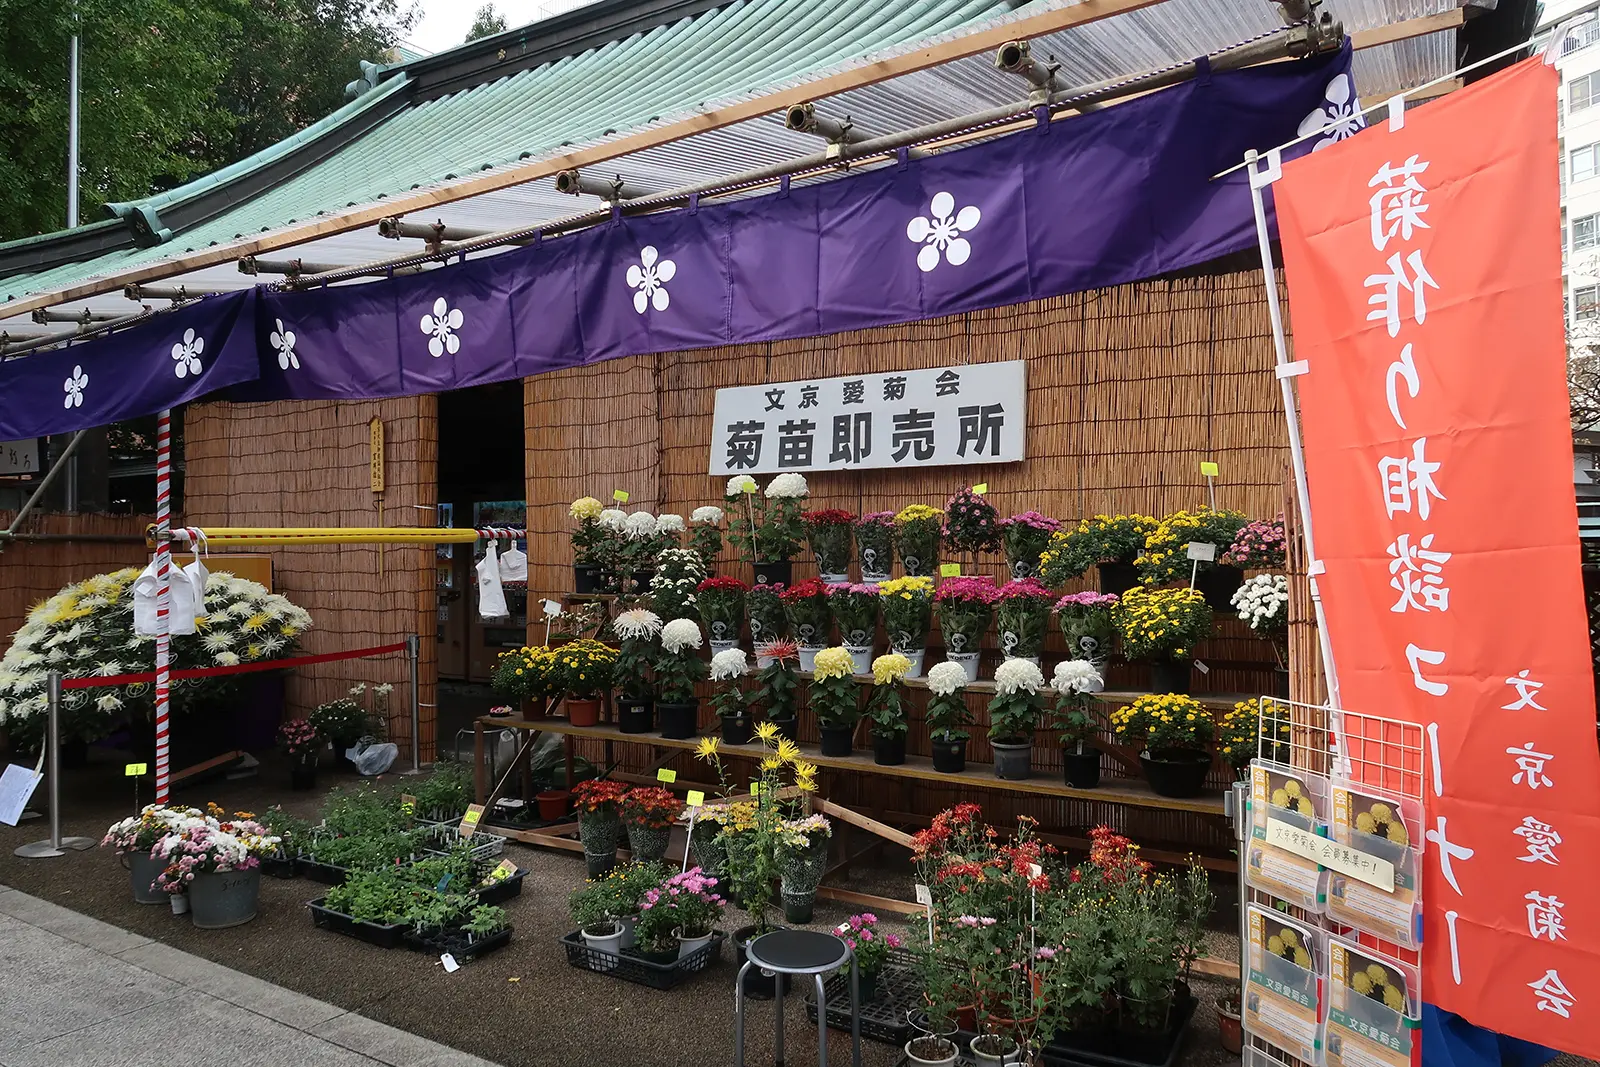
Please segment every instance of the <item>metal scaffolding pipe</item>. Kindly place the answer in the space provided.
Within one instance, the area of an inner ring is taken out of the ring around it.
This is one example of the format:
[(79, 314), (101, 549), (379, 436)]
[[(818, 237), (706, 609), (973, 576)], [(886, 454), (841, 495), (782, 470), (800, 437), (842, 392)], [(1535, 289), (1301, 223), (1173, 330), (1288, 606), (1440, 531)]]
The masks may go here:
[(255, 256), (245, 256), (238, 259), (238, 268), (241, 273), (249, 275), (276, 274), (291, 276), (306, 274), (318, 274), (345, 269), (346, 265), (338, 264), (309, 263), (299, 258), (284, 260), (261, 259)]
[(55, 459), (43, 478), (19, 510), (6, 530), (0, 532), (0, 546), (6, 541), (16, 537), (18, 529), (61, 472), (65, 469), (88, 431), (84, 429), (77, 430), (63, 450)]
[(586, 194), (598, 196), (608, 201), (632, 200), (649, 195), (646, 191), (625, 182), (620, 175), (610, 180), (592, 177), (575, 169), (566, 169), (556, 175), (556, 190), (561, 193), (573, 195)]
[(238, 290), (221, 287), (184, 284), (172, 285), (158, 285), (135, 283), (124, 286), (123, 294), (126, 299), (133, 301), (141, 301), (151, 299), (163, 299), (181, 301), (193, 300), (203, 296), (231, 293)]
[(1023, 78), (1036, 90), (1065, 91), (1068, 87), (1059, 75), (1057, 65), (1044, 65), (1032, 56), (1030, 42), (1025, 40), (1007, 42), (996, 50), (995, 65), (998, 70)]
[(31, 317), (32, 321), (38, 324), (65, 323), (72, 323), (80, 325), (87, 325), (94, 322), (107, 322), (123, 317), (121, 314), (109, 312), (95, 312), (86, 307), (78, 312), (66, 312), (49, 309), (38, 309), (32, 312)]
[[(930, 142), (1004, 126), (1030, 118), (1034, 105), (1069, 111), (1151, 91), (1192, 79), (1197, 65), (1190, 61), (1145, 74), (1106, 80), (1052, 93), (1046, 104), (1009, 103), (972, 114), (830, 148), (824, 151), (677, 189), (632, 199), (620, 206), (626, 214), (642, 213), (677, 206), (695, 196), (703, 197), (740, 191), (808, 172), (831, 173), (843, 162), (864, 161)], [(289, 281), (296, 286), (331, 283), (366, 275), (378, 275), (453, 255), (482, 251), (500, 245), (578, 230), (611, 219), (610, 209), (595, 210), (476, 238), (427, 252), (322, 272), (308, 272)], [(1319, 24), (1285, 27), (1207, 56), (1212, 72), (1227, 71), (1284, 58), (1295, 58), (1337, 48), (1343, 36), (1342, 24), (1325, 16)]]
[(80, 329), (72, 334), (57, 334), (44, 336), (9, 347), (3, 353), (7, 358), (29, 352), (57, 345), (91, 338), (143, 320), (155, 313), (147, 307), (134, 314)]
[[(785, 126), (791, 131), (816, 135), (835, 145), (859, 143), (870, 139), (870, 134), (854, 125), (853, 121), (848, 118), (842, 121), (817, 112), (815, 102), (809, 102), (793, 105), (785, 112)], [(916, 159), (929, 154), (919, 149), (913, 149), (908, 153)]]
[(380, 236), (390, 239), (421, 239), (436, 248), (443, 248), (446, 242), (461, 242), (489, 236), (497, 231), (447, 225), (440, 221), (429, 223), (410, 222), (398, 217), (389, 217), (379, 221), (378, 227)]

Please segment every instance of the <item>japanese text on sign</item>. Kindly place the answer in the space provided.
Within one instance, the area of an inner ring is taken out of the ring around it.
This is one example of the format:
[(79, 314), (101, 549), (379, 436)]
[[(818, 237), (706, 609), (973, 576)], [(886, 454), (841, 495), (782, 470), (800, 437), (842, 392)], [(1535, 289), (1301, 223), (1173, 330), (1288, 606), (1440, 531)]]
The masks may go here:
[(1319, 864), (1389, 892), (1394, 890), (1394, 867), (1391, 862), (1300, 828), (1284, 821), (1268, 818), (1266, 842), (1270, 845), (1314, 861)]
[(719, 389), (716, 393), (709, 473), (716, 475), (794, 471), (1012, 462), (1024, 459), (1025, 421), (1025, 361), (1018, 360), (957, 367), (907, 371)]

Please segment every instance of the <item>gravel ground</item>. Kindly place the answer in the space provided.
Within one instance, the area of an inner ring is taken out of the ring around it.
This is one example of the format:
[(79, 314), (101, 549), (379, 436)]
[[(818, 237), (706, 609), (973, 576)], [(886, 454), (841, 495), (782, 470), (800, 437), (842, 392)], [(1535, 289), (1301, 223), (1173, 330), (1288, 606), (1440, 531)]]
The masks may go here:
[[(263, 879), (260, 916), (232, 930), (202, 931), (163, 908), (133, 905), (126, 876), (109, 850), (73, 851), (58, 859), (24, 860), (12, 856), (14, 846), (49, 835), (43, 819), (15, 828), (0, 826), (0, 880), (26, 892), (411, 1032), (514, 1067), (578, 1067), (592, 1062), (597, 1048), (630, 1067), (671, 1067), (732, 1061), (732, 949), (725, 946), (723, 963), (669, 992), (659, 992), (570, 967), (557, 938), (570, 930), (565, 898), (584, 878), (582, 855), (510, 846), (507, 854), (529, 873), (521, 896), (505, 905), (517, 932), (510, 946), (448, 975), (436, 959), (406, 950), (383, 950), (313, 927), (303, 903), (322, 894), (323, 887), (305, 880)], [(109, 823), (134, 809), (130, 786), (104, 764), (64, 775), (63, 833), (98, 838)], [(320, 793), (289, 793), (286, 771), (267, 762), (258, 778), (207, 783), (185, 791), (178, 799), (198, 805), (212, 799), (232, 810), (260, 811), (276, 802), (307, 816), (318, 810)], [(1181, 1063), (1187, 1067), (1239, 1062), (1218, 1045), (1214, 1002), (1225, 987), (1203, 979), (1193, 984), (1200, 1002)], [(816, 1036), (799, 998), (791, 996), (786, 1014), (786, 1057), (796, 1064), (815, 1061)], [(773, 1006), (757, 1002), (747, 1009), (747, 1058), (750, 1063), (772, 1062)], [(910, 898), (910, 873), (885, 867), (856, 870), (847, 884), (852, 890)], [(898, 1051), (874, 1042), (863, 1042), (863, 1065), (885, 1067), (898, 1061)], [(823, 930), (843, 919), (851, 910), (819, 901), (813, 926)], [(1219, 932), (1210, 951), (1224, 958), (1237, 951), (1237, 940)], [(848, 1036), (830, 1040), (830, 1060), (848, 1063)], [(743, 912), (729, 912), (725, 929), (744, 925)], [(355, 780), (323, 772), (322, 787)]]

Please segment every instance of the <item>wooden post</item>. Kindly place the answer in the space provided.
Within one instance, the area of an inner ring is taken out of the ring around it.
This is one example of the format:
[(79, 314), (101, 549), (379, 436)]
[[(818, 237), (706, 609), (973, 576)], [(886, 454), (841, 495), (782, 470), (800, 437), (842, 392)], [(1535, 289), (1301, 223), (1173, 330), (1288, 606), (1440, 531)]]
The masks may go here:
[(485, 804), (487, 786), (484, 769), (485, 751), (485, 727), (483, 722), (480, 718), (475, 723), (474, 752), (474, 780), (475, 802), (479, 804)]

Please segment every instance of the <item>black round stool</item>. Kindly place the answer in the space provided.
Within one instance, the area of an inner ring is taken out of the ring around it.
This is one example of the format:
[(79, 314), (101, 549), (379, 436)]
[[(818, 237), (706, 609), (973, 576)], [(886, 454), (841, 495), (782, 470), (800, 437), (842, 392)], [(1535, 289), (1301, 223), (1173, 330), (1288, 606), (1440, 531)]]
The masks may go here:
[(786, 975), (811, 976), (815, 984), (819, 1033), (819, 1067), (827, 1066), (827, 1011), (823, 975), (848, 966), (851, 1014), (852, 1066), (860, 1067), (859, 974), (854, 953), (842, 939), (830, 933), (788, 929), (773, 931), (755, 938), (746, 949), (747, 961), (741, 969), (735, 984), (735, 1046), (737, 1067), (744, 1067), (744, 976), (753, 966), (774, 976), (776, 1024), (775, 1067), (784, 1067), (783, 983)]

